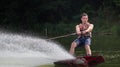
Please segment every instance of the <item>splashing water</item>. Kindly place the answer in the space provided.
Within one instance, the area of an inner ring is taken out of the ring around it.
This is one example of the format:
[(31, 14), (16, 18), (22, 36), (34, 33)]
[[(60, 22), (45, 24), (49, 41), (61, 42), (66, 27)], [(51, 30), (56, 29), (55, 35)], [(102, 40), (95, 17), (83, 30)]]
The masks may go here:
[(66, 51), (55, 43), (50, 41), (46, 41), (46, 40), (30, 36), (20, 35), (16, 34), (4, 33), (0, 32), (0, 67), (32, 67), (41, 65), (46, 64), (51, 64), (56, 61), (60, 60), (69, 59), (73, 59), (74, 57), (72, 56)]

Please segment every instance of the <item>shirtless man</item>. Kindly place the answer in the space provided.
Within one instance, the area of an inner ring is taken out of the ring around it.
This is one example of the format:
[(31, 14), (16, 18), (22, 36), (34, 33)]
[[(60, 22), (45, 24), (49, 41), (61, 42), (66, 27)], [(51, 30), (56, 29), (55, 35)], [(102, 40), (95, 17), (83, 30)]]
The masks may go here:
[(78, 47), (84, 46), (86, 51), (86, 55), (91, 56), (92, 55), (90, 46), (91, 42), (91, 34), (93, 33), (91, 33), (93, 29), (94, 25), (89, 22), (88, 21), (88, 15), (85, 13), (84, 12), (81, 16), (81, 21), (83, 22), (78, 25), (76, 25), (76, 32), (78, 36), (78, 38), (73, 41), (70, 48), (70, 54), (73, 55), (74, 55), (75, 48)]

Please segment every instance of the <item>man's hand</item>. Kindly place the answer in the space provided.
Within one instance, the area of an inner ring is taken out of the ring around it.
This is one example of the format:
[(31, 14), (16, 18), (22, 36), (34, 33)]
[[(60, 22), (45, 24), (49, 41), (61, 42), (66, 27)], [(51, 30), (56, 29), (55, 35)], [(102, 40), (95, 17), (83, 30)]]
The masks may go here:
[(81, 32), (77, 32), (76, 31), (77, 35), (81, 35)]
[(81, 31), (81, 34), (86, 34), (86, 29), (85, 31)]

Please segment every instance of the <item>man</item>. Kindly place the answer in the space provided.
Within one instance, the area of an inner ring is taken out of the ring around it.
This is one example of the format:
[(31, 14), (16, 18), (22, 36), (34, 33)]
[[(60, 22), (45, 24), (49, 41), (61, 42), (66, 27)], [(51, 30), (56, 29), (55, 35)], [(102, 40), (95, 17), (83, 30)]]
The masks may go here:
[(76, 32), (78, 36), (78, 38), (72, 42), (70, 49), (70, 54), (73, 55), (76, 47), (79, 47), (84, 46), (86, 51), (86, 55), (92, 56), (90, 55), (92, 55), (90, 47), (91, 41), (91, 33), (93, 29), (94, 25), (88, 22), (88, 15), (85, 13), (84, 12), (81, 16), (81, 21), (83, 22), (78, 25), (76, 25)]

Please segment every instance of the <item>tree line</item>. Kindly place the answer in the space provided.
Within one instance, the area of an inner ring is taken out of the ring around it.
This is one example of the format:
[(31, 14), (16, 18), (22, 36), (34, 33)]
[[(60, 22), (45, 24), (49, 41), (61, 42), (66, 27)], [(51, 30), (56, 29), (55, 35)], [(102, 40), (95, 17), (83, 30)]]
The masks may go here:
[(108, 30), (104, 30), (106, 31), (113, 31), (114, 29), (118, 31), (117, 28), (118, 30), (117, 26), (114, 26), (110, 29), (109, 30), (107, 28), (111, 27), (109, 26), (115, 24), (119, 24), (120, 22), (119, 17), (120, 19), (120, 9), (119, 11), (120, 5), (120, 0), (1, 0), (0, 3), (0, 27), (3, 28), (12, 30), (17, 31), (30, 31), (44, 35), (47, 29), (48, 36), (49, 35), (54, 36), (55, 34), (59, 34), (58, 35), (67, 33), (74, 32), (74, 26), (80, 22), (80, 14), (83, 12), (85, 12), (89, 14), (90, 21), (96, 25), (96, 30), (97, 32), (97, 28), (103, 29), (104, 28)]

